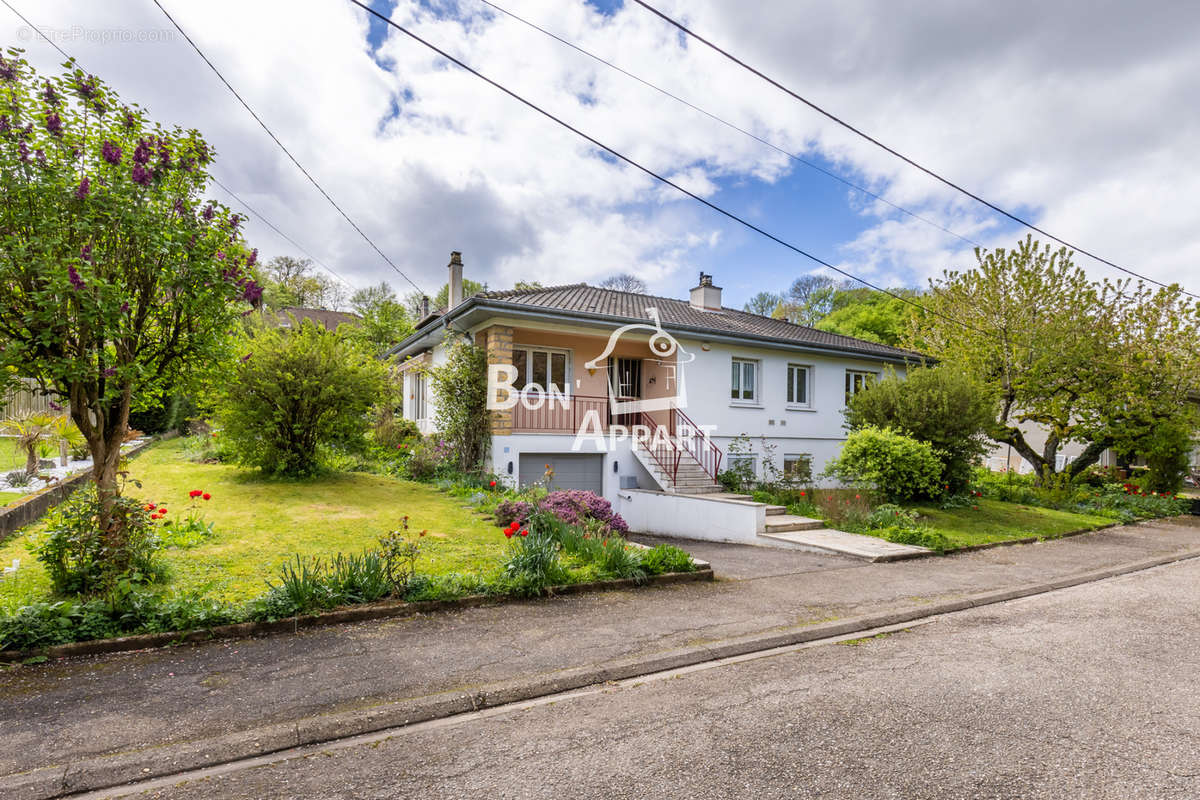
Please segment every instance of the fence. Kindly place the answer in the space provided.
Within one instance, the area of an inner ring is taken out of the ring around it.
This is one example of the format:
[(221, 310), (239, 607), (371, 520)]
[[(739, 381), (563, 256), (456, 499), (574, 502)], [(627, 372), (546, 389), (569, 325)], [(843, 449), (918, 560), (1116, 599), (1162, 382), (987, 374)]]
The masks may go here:
[(18, 379), (20, 385), (5, 394), (0, 399), (0, 416), (7, 417), (15, 417), (33, 413), (41, 413), (56, 414), (63, 413), (61, 409), (56, 410), (50, 406), (51, 398), (39, 392), (36, 382), (30, 379)]

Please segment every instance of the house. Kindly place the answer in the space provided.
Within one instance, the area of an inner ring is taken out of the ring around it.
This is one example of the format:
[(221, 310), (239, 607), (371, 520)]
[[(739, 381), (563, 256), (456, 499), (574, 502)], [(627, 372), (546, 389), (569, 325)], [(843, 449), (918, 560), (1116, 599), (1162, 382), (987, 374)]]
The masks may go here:
[[(722, 513), (739, 518), (729, 524), (745, 533), (747, 512), (694, 501), (719, 499), (718, 473), (737, 461), (762, 476), (769, 458), (775, 470), (819, 473), (838, 452), (845, 437), (842, 412), (847, 398), (892, 367), (900, 371), (919, 355), (905, 350), (825, 332), (721, 306), (721, 289), (704, 273), (686, 301), (579, 285), (486, 292), (463, 298), (461, 255), (453, 252), (449, 269), (448, 308), (424, 315), (413, 335), (392, 349), (404, 379), (404, 415), (431, 433), (435, 410), (424, 368), (444, 362), (447, 330), (466, 334), (487, 351), (492, 411), (491, 469), (522, 485), (543, 480), (551, 470), (554, 487), (588, 489), (607, 497), (635, 528), (670, 533), (664, 526), (637, 525), (645, 517), (632, 507), (655, 507), (658, 520), (702, 518), (710, 528)], [(730, 445), (739, 434), (751, 436), (752, 452), (730, 455)], [(750, 517), (760, 531), (764, 512), (758, 507)], [(733, 506), (762, 505), (730, 500)], [(740, 540), (743, 535), (715, 537)]]
[(298, 324), (308, 320), (329, 330), (336, 330), (340, 324), (356, 325), (361, 319), (357, 314), (321, 308), (292, 307), (286, 306), (278, 309), (274, 314), (275, 323), (280, 327), (286, 328), (291, 327), (293, 318)]

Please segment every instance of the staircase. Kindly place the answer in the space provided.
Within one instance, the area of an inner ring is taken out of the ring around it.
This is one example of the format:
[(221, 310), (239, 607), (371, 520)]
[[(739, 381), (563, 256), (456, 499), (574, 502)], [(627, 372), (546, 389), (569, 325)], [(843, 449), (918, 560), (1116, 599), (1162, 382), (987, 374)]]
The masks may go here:
[(690, 453), (672, 446), (668, 452), (653, 452), (642, 443), (635, 442), (632, 450), (640, 462), (664, 491), (683, 494), (699, 494), (720, 493), (725, 491), (724, 487), (716, 481)]

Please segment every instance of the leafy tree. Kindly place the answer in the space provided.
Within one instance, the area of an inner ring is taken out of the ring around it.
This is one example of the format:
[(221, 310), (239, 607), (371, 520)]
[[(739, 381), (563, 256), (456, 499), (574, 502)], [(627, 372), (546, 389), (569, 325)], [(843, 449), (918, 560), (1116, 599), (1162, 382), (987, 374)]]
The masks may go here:
[(336, 309), (343, 304), (344, 292), (338, 283), (316, 271), (311, 259), (281, 255), (274, 258), (264, 266), (263, 279), (265, 302), (270, 308), (277, 309), (285, 307), (318, 308)]
[(290, 476), (309, 476), (318, 470), (318, 446), (327, 445), (353, 449), (363, 448), (369, 408), (384, 389), (385, 370), (381, 362), (349, 340), (306, 319), (296, 328), (258, 327), (243, 345), (248, 349), (228, 378), (220, 407), (223, 435), (240, 464), (257, 467), (264, 472)]
[(1160, 420), (1150, 425), (1131, 425), (1113, 445), (1119, 454), (1127, 458), (1141, 456), (1149, 469), (1142, 489), (1164, 493), (1174, 493), (1181, 489), (1190, 466), (1190, 455), (1195, 443), (1193, 437), (1196, 427), (1195, 413), (1181, 415), (1174, 419)]
[(239, 216), (202, 198), (213, 153), (198, 132), (153, 124), (139, 107), (126, 107), (102, 82), (67, 63), (67, 73), (53, 77), (38, 76), (16, 49), (0, 60), (0, 339), (0, 367), (36, 381), (43, 392), (66, 402), (94, 460), (101, 536), (117, 562), (128, 544), (127, 527), (113, 511), (119, 491), (117, 473), (131, 406), (155, 403), (164, 387), (186, 384), (199, 364), (221, 362), (240, 311), (262, 293), (250, 277), (255, 257), (242, 246)]
[[(1014, 249), (976, 250), (978, 266), (964, 272), (948, 272), (932, 284), (922, 303), (933, 312), (914, 316), (908, 344), (968, 372), (994, 393), (998, 401), (996, 417), (988, 428), (992, 439), (1010, 445), (1046, 479), (1056, 475), (1056, 456), (1063, 443), (1083, 443), (1083, 452), (1064, 468), (1069, 480), (1097, 461), (1105, 449), (1137, 435), (1136, 430), (1190, 415), (1187, 394), (1200, 384), (1200, 313), (1176, 286), (1154, 290), (1131, 282), (1093, 282), (1073, 262), (1066, 248), (1055, 250), (1027, 238)], [(1045, 430), (1048, 438), (1040, 452), (1029, 444), (1021, 425), (1033, 422)]]
[(475, 472), (483, 469), (491, 444), (491, 423), (487, 407), (487, 366), (486, 351), (470, 342), (466, 337), (460, 337), (449, 346), (447, 361), (442, 365), (431, 370), (431, 383), (436, 405), (435, 418), (438, 431), (453, 448), (459, 469), (464, 472)]
[[(851, 289), (837, 291), (832, 300), (832, 310), (814, 325), (817, 329), (893, 346), (900, 346), (910, 327), (909, 319), (916, 310), (914, 306), (887, 294), (868, 289)], [(916, 292), (904, 289), (892, 290), (902, 296), (915, 296)]]
[(798, 278), (792, 283), (785, 295), (782, 302), (773, 312), (773, 316), (800, 325), (813, 326), (833, 310), (833, 300), (839, 290), (851, 288), (852, 284), (847, 281), (835, 279), (821, 273), (809, 273)]
[(626, 292), (642, 294), (647, 294), (649, 290), (647, 285), (641, 278), (629, 273), (620, 273), (609, 277), (601, 281), (598, 286), (603, 288)]
[(347, 326), (347, 335), (359, 341), (377, 355), (382, 355), (391, 347), (413, 333), (413, 323), (405, 307), (396, 297), (390, 286), (385, 281), (377, 285), (356, 291), (351, 297), (350, 304), (362, 319), (357, 326)]
[(994, 415), (994, 400), (977, 379), (949, 365), (934, 367), (912, 367), (903, 378), (893, 371), (866, 389), (854, 394), (848, 403), (845, 414), (848, 429), (855, 430), (870, 426), (891, 429), (932, 445), (943, 467), (941, 483), (952, 494), (960, 493), (968, 486), (974, 462), (990, 449), (986, 433)]
[(534, 281), (517, 281), (514, 285), (514, 290), (521, 291), (530, 291), (539, 290), (544, 288), (540, 282)]
[[(419, 320), (421, 316), (421, 303), (423, 295), (419, 292), (414, 291), (407, 294), (404, 302), (407, 311), (414, 320)], [(431, 301), (430, 306), (431, 311), (437, 311), (441, 309), (445, 309), (449, 301), (449, 284), (443, 284), (439, 291)], [(464, 277), (463, 282), (463, 300), (481, 292), (487, 291), (487, 285)]]
[(749, 300), (744, 306), (744, 311), (764, 316), (770, 316), (783, 301), (782, 296), (776, 293), (763, 291), (758, 293)]

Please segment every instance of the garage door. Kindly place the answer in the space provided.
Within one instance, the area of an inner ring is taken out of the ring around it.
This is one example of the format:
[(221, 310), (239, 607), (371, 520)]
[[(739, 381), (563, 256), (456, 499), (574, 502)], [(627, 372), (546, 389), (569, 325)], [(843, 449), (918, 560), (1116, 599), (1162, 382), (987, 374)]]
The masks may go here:
[(520, 458), (519, 480), (522, 486), (543, 481), (547, 463), (555, 470), (551, 489), (585, 489), (602, 495), (603, 477), (603, 454), (555, 454), (521, 453)]

